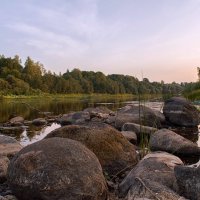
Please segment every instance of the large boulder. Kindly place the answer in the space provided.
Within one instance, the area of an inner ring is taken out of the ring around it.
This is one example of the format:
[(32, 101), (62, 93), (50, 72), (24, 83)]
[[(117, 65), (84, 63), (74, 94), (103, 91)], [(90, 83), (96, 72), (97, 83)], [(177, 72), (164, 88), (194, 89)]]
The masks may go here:
[(59, 199), (66, 200), (80, 200), (84, 199), (97, 200), (105, 200), (107, 197), (107, 188), (100, 164), (96, 156), (92, 152), (79, 142), (73, 140), (61, 138), (50, 138), (35, 143), (25, 147), (12, 159), (8, 168), (8, 181), (11, 188), (15, 195), (21, 200), (37, 200), (55, 200)]
[(166, 101), (163, 108), (163, 113), (165, 116), (166, 120), (175, 125), (189, 127), (198, 125), (200, 121), (199, 118), (199, 112), (195, 106), (190, 102), (184, 98), (182, 97), (172, 97), (172, 98)]
[(55, 130), (48, 134), (46, 138), (57, 137), (68, 138), (79, 141), (88, 147), (92, 151), (96, 154), (102, 166), (104, 171), (110, 176), (117, 174), (120, 171), (136, 163), (137, 159), (135, 148), (121, 133), (109, 125), (101, 123), (89, 123), (84, 125), (73, 125), (65, 126)]
[(117, 111), (115, 124), (116, 128), (121, 129), (124, 124), (129, 122), (143, 125), (153, 127), (161, 127), (161, 125), (165, 122), (165, 118), (163, 114), (159, 111), (155, 110), (152, 109), (142, 105), (138, 106), (132, 105), (128, 105), (122, 108)]
[(181, 136), (170, 130), (166, 129), (161, 129), (151, 135), (149, 145), (151, 150), (154, 151), (165, 151), (173, 154), (194, 155), (200, 155), (200, 149), (196, 144), (185, 138)]
[(183, 165), (182, 161), (177, 157), (173, 155), (169, 154), (165, 152), (155, 152), (147, 155), (133, 168), (127, 176), (122, 182), (119, 186), (119, 193), (121, 197), (127, 197), (127, 199), (147, 198), (152, 199), (173, 200), (177, 200), (181, 197), (174, 191), (177, 189), (176, 180), (174, 173), (174, 167), (177, 165)]
[(4, 183), (2, 182), (6, 181), (7, 169), (10, 161), (9, 161), (8, 157), (4, 156), (0, 156), (0, 183)]
[(22, 149), (22, 147), (18, 141), (13, 138), (8, 136), (0, 135), (0, 156), (4, 156), (13, 157), (16, 153)]
[(175, 174), (177, 181), (177, 182), (179, 189), (179, 193), (190, 199), (195, 200), (199, 200), (200, 198), (200, 162), (195, 165), (189, 166), (176, 166), (174, 170), (175, 170)]

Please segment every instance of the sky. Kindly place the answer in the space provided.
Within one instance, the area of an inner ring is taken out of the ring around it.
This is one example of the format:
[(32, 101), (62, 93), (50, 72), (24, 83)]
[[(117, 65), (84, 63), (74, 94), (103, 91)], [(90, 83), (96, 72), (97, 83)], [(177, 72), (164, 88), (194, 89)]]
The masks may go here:
[(17, 55), (21, 56), (23, 63), (29, 55), (34, 61), (38, 61), (44, 65), (45, 69), (58, 73), (64, 73), (68, 69), (79, 68), (80, 70), (95, 71), (100, 71), (106, 74), (121, 74), (134, 76), (140, 79), (147, 77), (150, 81), (179, 82), (193, 82), (197, 81), (197, 69), (200, 65), (200, 0), (50, 0), (46, 1), (36, 0), (0, 0), (1, 5), (0, 16), (0, 54), (10, 57)]

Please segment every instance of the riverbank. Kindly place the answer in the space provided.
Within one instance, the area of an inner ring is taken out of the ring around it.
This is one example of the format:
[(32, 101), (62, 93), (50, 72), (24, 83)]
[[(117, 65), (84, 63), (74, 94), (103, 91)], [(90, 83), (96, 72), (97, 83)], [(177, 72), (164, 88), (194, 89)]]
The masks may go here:
[[(67, 98), (65, 99), (75, 98), (79, 99), (86, 98), (130, 98), (137, 99), (140, 97), (138, 95), (128, 94), (109, 94), (101, 93), (103, 94), (98, 93), (86, 94), (54, 94), (42, 93), (44, 94), (34, 95), (11, 95), (3, 96), (5, 95), (0, 96), (0, 100), (7, 99), (30, 99), (45, 98), (49, 98), (53, 99), (58, 98)], [(143, 100), (148, 100), (158, 98), (158, 99), (162, 98), (162, 95), (160, 94), (158, 95), (157, 93), (156, 95), (152, 94), (144, 94), (146, 95), (141, 95), (140, 98)]]

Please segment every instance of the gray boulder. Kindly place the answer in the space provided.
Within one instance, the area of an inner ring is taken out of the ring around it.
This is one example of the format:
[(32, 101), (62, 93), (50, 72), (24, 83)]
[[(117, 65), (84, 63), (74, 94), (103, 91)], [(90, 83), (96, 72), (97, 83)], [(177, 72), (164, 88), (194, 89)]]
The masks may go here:
[(9, 162), (10, 162), (8, 158), (9, 157), (4, 156), (0, 156), (0, 183), (2, 183), (6, 181), (7, 170)]
[(79, 123), (83, 123), (88, 121), (90, 120), (90, 116), (89, 112), (81, 111), (79, 112), (75, 112), (67, 114), (65, 114), (59, 119), (58, 120), (58, 121), (62, 126), (67, 125), (75, 124)]
[(178, 186), (180, 195), (183, 195), (189, 199), (195, 200), (199, 200), (200, 198), (200, 162), (195, 165), (189, 166), (179, 166), (175, 167), (175, 174), (177, 181)]
[(176, 180), (174, 173), (174, 167), (177, 165), (183, 165), (182, 161), (177, 157), (173, 155), (169, 154), (165, 152), (155, 152), (147, 155), (133, 168), (127, 176), (122, 182), (119, 186), (119, 193), (121, 197), (126, 197), (126, 199), (132, 199), (143, 198), (169, 200), (177, 200), (181, 197), (174, 191), (177, 189)]
[(97, 200), (105, 200), (107, 197), (107, 188), (100, 164), (96, 156), (92, 152), (79, 142), (73, 140), (61, 138), (49, 138), (51, 139), (46, 139), (27, 146), (20, 151), (11, 161), (8, 168), (8, 182), (14, 194), (21, 200), (40, 200), (55, 200), (59, 199), (66, 200), (80, 200), (84, 199)]
[(188, 127), (197, 126), (199, 123), (199, 112), (195, 106), (190, 102), (184, 98), (182, 97), (173, 97), (165, 102), (163, 109), (163, 113), (165, 116), (166, 120), (175, 125)]
[(46, 138), (56, 137), (69, 138), (80, 142), (87, 146), (90, 150), (94, 152), (98, 158), (101, 164), (104, 171), (110, 176), (112, 176), (116, 174), (120, 171), (136, 163), (137, 159), (135, 148), (121, 133), (109, 125), (101, 123), (89, 123), (82, 125), (70, 125), (62, 127), (53, 131), (46, 136)]
[(160, 112), (147, 107), (142, 105), (138, 106), (132, 105), (128, 105), (118, 110), (116, 116), (115, 127), (119, 129), (121, 129), (124, 124), (129, 122), (143, 125), (153, 127), (161, 127), (161, 125), (165, 122), (165, 118), (163, 114)]
[(106, 123), (112, 125), (114, 125), (115, 121), (115, 113), (106, 107), (104, 106), (97, 106), (99, 107), (91, 108), (93, 107), (84, 109), (85, 112), (89, 112), (90, 116), (90, 120), (93, 122), (99, 122)]
[(82, 111), (86, 112), (89, 112), (90, 114), (97, 113), (105, 114), (114, 115), (114, 112), (107, 108), (108, 107), (103, 106), (99, 106), (94, 108), (93, 107), (87, 108)]
[(133, 123), (125, 123), (122, 128), (122, 131), (134, 131), (137, 135), (139, 138), (141, 134), (146, 134), (150, 135), (159, 129), (156, 128), (147, 126), (145, 126)]
[(15, 117), (9, 120), (10, 123), (12, 124), (19, 123), (23, 123), (24, 122), (24, 118), (20, 116), (16, 116), (18, 117)]
[(131, 131), (121, 131), (122, 135), (130, 142), (133, 144), (136, 144), (137, 142), (137, 136), (135, 132)]
[(22, 149), (22, 147), (18, 141), (13, 138), (8, 136), (0, 135), (0, 156), (4, 156), (13, 157), (16, 153)]
[(11, 195), (7, 195), (5, 196), (0, 196), (0, 200), (17, 200), (17, 198), (15, 196)]
[(165, 151), (174, 154), (193, 155), (200, 155), (200, 149), (196, 144), (185, 138), (181, 136), (170, 130), (166, 129), (161, 129), (151, 135), (149, 145), (151, 150), (154, 151)]
[(32, 122), (33, 125), (38, 126), (46, 125), (47, 123), (46, 119), (42, 118), (36, 118), (38, 119), (34, 119)]

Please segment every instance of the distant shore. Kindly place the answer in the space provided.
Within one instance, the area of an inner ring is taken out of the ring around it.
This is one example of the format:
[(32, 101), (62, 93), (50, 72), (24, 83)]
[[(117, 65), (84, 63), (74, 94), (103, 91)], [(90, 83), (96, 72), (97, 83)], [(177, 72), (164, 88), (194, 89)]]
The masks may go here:
[[(42, 93), (44, 94), (34, 95), (9, 95), (3, 96), (5, 95), (0, 96), (0, 99), (24, 99), (41, 98), (81, 98), (79, 99), (86, 98), (100, 98), (98, 97), (105, 98), (129, 98), (129, 97), (134, 99), (138, 99), (138, 95), (128, 94), (101, 94), (97, 93), (87, 94), (52, 94)], [(154, 98), (160, 98), (162, 97), (161, 93), (160, 95), (156, 94), (158, 95), (144, 94), (146, 95), (141, 95), (141, 98), (144, 99), (149, 99), (147, 100)]]

